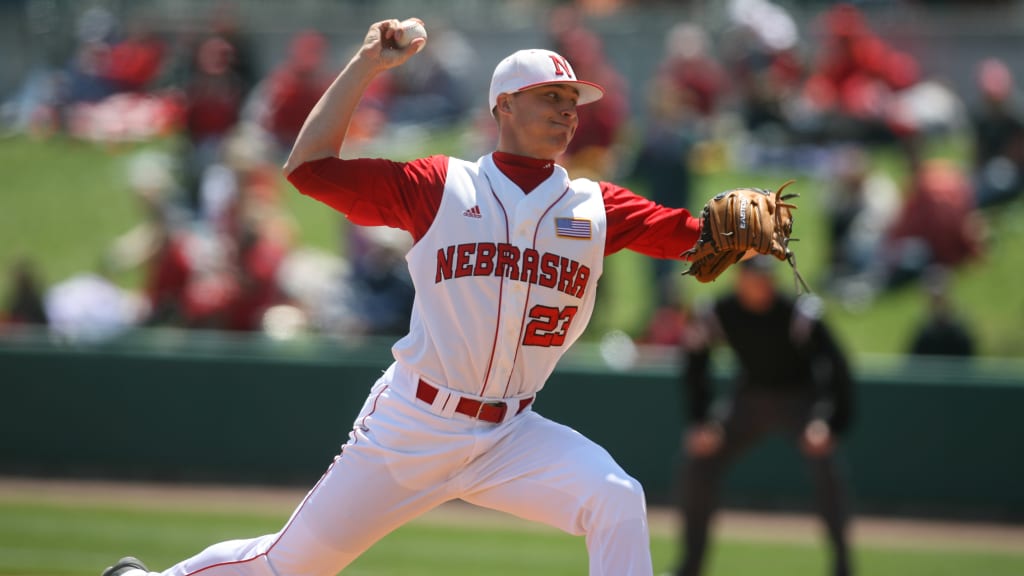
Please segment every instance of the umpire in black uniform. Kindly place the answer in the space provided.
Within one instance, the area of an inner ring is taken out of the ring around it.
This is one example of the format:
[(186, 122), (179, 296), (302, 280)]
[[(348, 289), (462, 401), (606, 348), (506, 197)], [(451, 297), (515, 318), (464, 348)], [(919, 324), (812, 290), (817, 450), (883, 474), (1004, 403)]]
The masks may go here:
[[(852, 382), (847, 361), (821, 318), (821, 301), (809, 294), (795, 299), (777, 292), (773, 279), (774, 259), (761, 255), (740, 264), (735, 290), (717, 301), (710, 310), (698, 315), (683, 341), (687, 359), (681, 377), (689, 423), (683, 442), (687, 455), (680, 493), (685, 528), (682, 533), (683, 562), (677, 573), (681, 576), (698, 576), (702, 571), (707, 546), (709, 522), (717, 504), (718, 489), (728, 465), (751, 445), (772, 433), (781, 433), (793, 438), (800, 446), (810, 466), (816, 487), (818, 507), (824, 519), (832, 546), (835, 576), (847, 576), (851, 573), (847, 536), (847, 513), (843, 487), (832, 455), (838, 438), (847, 429), (851, 414)], [(729, 397), (713, 403), (709, 374), (710, 349), (722, 341), (733, 349), (739, 367), (735, 385)]]

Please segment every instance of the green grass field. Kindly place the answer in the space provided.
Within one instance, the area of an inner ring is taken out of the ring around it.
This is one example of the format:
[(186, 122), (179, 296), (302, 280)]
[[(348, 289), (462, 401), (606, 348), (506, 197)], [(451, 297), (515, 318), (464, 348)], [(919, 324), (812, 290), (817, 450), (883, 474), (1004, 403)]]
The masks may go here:
[[(164, 569), (210, 544), (225, 540), (274, 532), (286, 521), (292, 506), (280, 498), (271, 503), (256, 497), (246, 510), (244, 493), (225, 506), (206, 498), (182, 499), (182, 489), (176, 488), (163, 499), (159, 493), (150, 494), (149, 500), (131, 496), (119, 501), (116, 488), (100, 498), (65, 490), (56, 498), (21, 490), (0, 493), (0, 576), (96, 576), (102, 568), (126, 553), (141, 557), (153, 569)], [(584, 540), (499, 514), (460, 509), (456, 514), (443, 510), (431, 513), (389, 535), (344, 572), (353, 575), (399, 575), (445, 576), (474, 575), (579, 575), (587, 573)], [(990, 551), (976, 546), (906, 544), (875, 538), (856, 546), (857, 573), (872, 576), (1018, 576), (1024, 573), (1024, 545), (1015, 551), (995, 546)], [(814, 538), (793, 538), (782, 533), (752, 537), (724, 535), (714, 546), (709, 576), (746, 575), (773, 576), (812, 576), (826, 573), (827, 554), (823, 545)], [(673, 530), (652, 522), (652, 550), (656, 572), (671, 569), (676, 558)]]
[[(5, 270), (21, 255), (37, 262), (45, 283), (52, 284), (78, 272), (95, 270), (100, 256), (117, 236), (127, 231), (142, 217), (138, 204), (124, 178), (129, 157), (143, 145), (106, 147), (59, 138), (42, 141), (19, 137), (0, 139), (0, 165), (4, 166), (4, 181), (0, 188), (0, 270)], [(1019, 338), (1019, 326), (1024, 317), (1024, 292), (1018, 289), (1024, 279), (1024, 269), (1019, 264), (1024, 245), (1024, 203), (1018, 203), (984, 214), (990, 233), (989, 251), (984, 260), (957, 271), (952, 283), (953, 304), (965, 314), (977, 336), (980, 352), (987, 356), (1024, 357), (1024, 339)], [(866, 310), (852, 313), (831, 301), (830, 315), (839, 336), (855, 354), (890, 354), (904, 352), (919, 319), (926, 313), (924, 293), (914, 285), (882, 297)], [(776, 186), (792, 176), (799, 179), (792, 189), (803, 194), (796, 220), (796, 233), (803, 241), (796, 247), (802, 271), (813, 287), (824, 282), (825, 232), (820, 181), (807, 174), (720, 171), (697, 178), (693, 195), (695, 205), (721, 190), (738, 185)], [(627, 251), (609, 257), (601, 286), (599, 309), (585, 338), (595, 339), (608, 330), (621, 329), (637, 336), (651, 311), (650, 259)], [(344, 245), (343, 218), (328, 208), (292, 191), (282, 179), (283, 198), (297, 225), (298, 243), (336, 251)], [(682, 283), (687, 301), (705, 300), (730, 286), (728, 273), (718, 282), (706, 285), (686, 280)], [(882, 149), (875, 153), (877, 163), (903, 182), (902, 168), (894, 151)], [(955, 141), (937, 143), (930, 155), (940, 155), (960, 160), (966, 155), (962, 144)], [(455, 153), (455, 136), (435, 137), (424, 144), (429, 152)], [(137, 287), (142, 276), (138, 270), (121, 273), (114, 279), (126, 287)], [(792, 286), (787, 267), (780, 266), (779, 279), (783, 286)], [(0, 282), (0, 301), (5, 301), (8, 285)], [(169, 147), (171, 142), (144, 145)], [(401, 154), (416, 155), (409, 149)]]

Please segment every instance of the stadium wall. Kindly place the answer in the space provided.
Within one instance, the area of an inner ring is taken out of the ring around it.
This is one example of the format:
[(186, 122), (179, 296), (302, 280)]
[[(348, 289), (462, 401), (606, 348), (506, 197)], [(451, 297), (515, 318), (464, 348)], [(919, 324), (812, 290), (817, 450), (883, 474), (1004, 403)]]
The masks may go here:
[[(194, 335), (169, 336), (163, 343), (78, 348), (42, 343), (0, 345), (0, 371), (5, 401), (0, 404), (0, 475), (312, 485), (337, 453), (371, 385), (389, 362), (388, 347), (380, 344), (237, 342)], [(857, 419), (840, 452), (857, 513), (1024, 521), (1024, 459), (1020, 458), (1020, 407), (1024, 405), (1024, 370), (1019, 363), (900, 362), (858, 371)], [(534, 405), (541, 414), (570, 425), (602, 445), (643, 484), (653, 505), (673, 500), (673, 477), (680, 462), (679, 447), (683, 411), (673, 362), (617, 372), (583, 353), (557, 371)], [(723, 499), (727, 506), (752, 509), (798, 510), (812, 507), (812, 489), (796, 447), (780, 438), (770, 440), (743, 457), (727, 476)], [(718, 370), (719, 385), (726, 381), (727, 367)]]

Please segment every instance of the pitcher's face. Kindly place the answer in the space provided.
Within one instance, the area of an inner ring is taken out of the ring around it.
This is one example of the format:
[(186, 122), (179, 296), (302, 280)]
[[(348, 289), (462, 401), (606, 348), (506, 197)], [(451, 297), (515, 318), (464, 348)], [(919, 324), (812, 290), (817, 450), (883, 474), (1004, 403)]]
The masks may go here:
[(500, 117), (501, 142), (499, 147), (501, 151), (542, 159), (554, 159), (563, 153), (573, 138), (579, 122), (577, 111), (578, 91), (569, 85), (550, 84), (499, 97), (497, 106)]

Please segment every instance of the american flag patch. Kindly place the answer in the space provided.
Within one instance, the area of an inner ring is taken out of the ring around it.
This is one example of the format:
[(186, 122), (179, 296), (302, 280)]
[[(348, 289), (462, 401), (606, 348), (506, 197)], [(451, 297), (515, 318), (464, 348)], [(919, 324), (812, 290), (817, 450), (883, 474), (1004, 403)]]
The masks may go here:
[(579, 239), (591, 239), (591, 222), (589, 219), (571, 218), (555, 218), (556, 232), (556, 236)]

